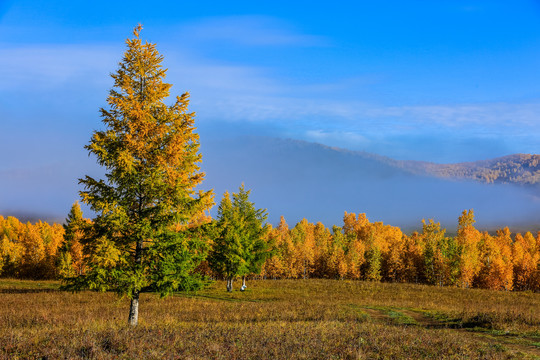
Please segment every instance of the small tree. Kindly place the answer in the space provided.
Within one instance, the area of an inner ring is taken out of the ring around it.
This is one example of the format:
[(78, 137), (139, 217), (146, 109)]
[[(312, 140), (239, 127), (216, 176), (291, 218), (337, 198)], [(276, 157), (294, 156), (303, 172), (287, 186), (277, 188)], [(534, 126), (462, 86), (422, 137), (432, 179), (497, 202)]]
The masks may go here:
[(201, 283), (192, 271), (206, 255), (206, 245), (196, 227), (186, 226), (213, 204), (213, 193), (199, 191), (197, 195), (193, 189), (204, 179), (204, 173), (200, 172), (199, 136), (194, 132), (194, 113), (188, 112), (189, 93), (178, 96), (170, 107), (163, 102), (169, 95), (170, 84), (164, 82), (166, 71), (161, 65), (163, 58), (156, 49), (155, 44), (143, 43), (139, 37), (141, 25), (134, 29), (134, 38), (126, 41), (127, 49), (116, 73), (112, 74), (114, 85), (108, 97), (109, 109), (101, 109), (101, 114), (106, 130), (95, 131), (86, 149), (97, 158), (98, 163), (106, 169), (105, 179), (96, 180), (88, 175), (79, 181), (86, 189), (80, 193), (83, 201), (97, 214), (85, 234), (83, 245), (87, 260), (86, 273), (70, 280), (67, 287), (74, 290), (86, 288), (103, 291), (114, 291), (131, 299), (128, 323), (135, 326), (138, 321), (139, 294), (145, 291), (154, 291), (164, 296), (178, 290), (198, 287)]
[(440, 223), (435, 223), (431, 218), (427, 224), (424, 219), (422, 220), (423, 226), (422, 238), (424, 242), (424, 261), (425, 277), (428, 284), (437, 285), (437, 284), (441, 285), (442, 271), (443, 273), (442, 264), (443, 266), (440, 248), (443, 241), (446, 230), (440, 228)]
[(84, 233), (84, 227), (89, 225), (83, 217), (83, 214), (78, 201), (72, 205), (64, 226), (64, 232), (63, 241), (59, 250), (58, 264), (57, 264), (59, 275), (63, 278), (68, 278), (80, 275), (84, 272), (84, 265), (81, 241)]
[(260, 273), (263, 264), (267, 254), (267, 245), (263, 238), (268, 228), (262, 226), (267, 217), (265, 209), (255, 209), (254, 204), (248, 200), (250, 191), (245, 191), (243, 183), (238, 193), (233, 195), (232, 202), (228, 192), (225, 193), (218, 209), (217, 227), (219, 234), (215, 240), (213, 249), (210, 258), (210, 265), (214, 271), (224, 276), (227, 281), (227, 291), (231, 292), (233, 288), (232, 284), (235, 277), (243, 275), (243, 283), (245, 287), (245, 276), (251, 273)]

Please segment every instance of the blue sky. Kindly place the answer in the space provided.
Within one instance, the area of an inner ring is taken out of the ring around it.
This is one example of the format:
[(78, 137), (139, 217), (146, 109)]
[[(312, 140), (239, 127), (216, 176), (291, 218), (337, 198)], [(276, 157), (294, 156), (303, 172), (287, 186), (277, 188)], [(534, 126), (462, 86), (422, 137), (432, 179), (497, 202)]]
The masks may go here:
[(138, 22), (144, 25), (142, 37), (158, 44), (158, 49), (164, 56), (173, 95), (191, 91), (191, 109), (196, 112), (202, 142), (213, 137), (249, 134), (299, 139), (406, 159), (446, 162), (472, 161), (516, 153), (540, 153), (540, 1), (345, 1), (332, 3), (320, 1), (269, 1), (200, 2), (164, 1), (152, 5), (147, 1), (0, 1), (0, 152), (0, 210), (30, 208), (40, 211), (53, 203), (69, 208), (78, 188), (74, 179), (99, 170), (83, 149), (93, 130), (101, 127), (98, 111), (104, 103), (112, 82), (108, 75), (115, 70), (125, 49), (124, 41)]

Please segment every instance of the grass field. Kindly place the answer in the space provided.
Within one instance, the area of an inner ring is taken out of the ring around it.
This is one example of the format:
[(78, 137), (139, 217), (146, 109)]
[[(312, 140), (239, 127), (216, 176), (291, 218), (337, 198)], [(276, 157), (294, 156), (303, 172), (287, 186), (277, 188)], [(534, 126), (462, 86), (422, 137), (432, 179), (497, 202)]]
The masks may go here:
[(0, 359), (55, 359), (59, 358), (124, 359), (388, 359), (396, 358), (503, 359), (540, 358), (540, 293), (490, 291), (474, 289), (443, 288), (420, 285), (328, 280), (309, 280), (249, 281), (246, 292), (226, 293), (224, 282), (217, 282), (203, 291), (179, 294), (165, 299), (146, 293), (141, 298), (139, 327), (127, 327), (129, 301), (108, 293), (83, 292), (74, 294), (57, 290), (59, 283), (10, 280), (0, 280)]

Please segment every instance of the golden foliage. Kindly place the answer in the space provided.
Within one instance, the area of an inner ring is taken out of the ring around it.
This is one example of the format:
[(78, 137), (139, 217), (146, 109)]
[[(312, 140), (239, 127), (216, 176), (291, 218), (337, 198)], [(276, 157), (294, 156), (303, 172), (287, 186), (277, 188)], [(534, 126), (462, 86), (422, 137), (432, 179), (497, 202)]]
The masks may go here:
[[(343, 227), (334, 226), (332, 232), (321, 223), (313, 224), (304, 219), (291, 229), (282, 216), (278, 226), (269, 230), (266, 235), (266, 240), (271, 247), (271, 254), (264, 263), (260, 278), (275, 279), (320, 278), (347, 279), (367, 279), (390, 282), (426, 283), (464, 287), (475, 287), (500, 290), (525, 290), (540, 291), (540, 231), (535, 237), (531, 232), (511, 234), (508, 228), (501, 229), (494, 235), (478, 231), (474, 226), (474, 215), (472, 211), (464, 211), (459, 219), (458, 232), (456, 238), (446, 237), (439, 224), (432, 221), (423, 223), (423, 232), (404, 235), (399, 228), (377, 222), (372, 224), (364, 214), (345, 213)], [(60, 249), (63, 245), (64, 228), (56, 224), (50, 225), (44, 222), (23, 224), (13, 217), (0, 217), (0, 276), (40, 279), (58, 277), (62, 262)], [(97, 242), (92, 257), (83, 257), (80, 242), (74, 242), (69, 251), (70, 263), (74, 272), (81, 273), (90, 261), (98, 262), (105, 267), (112, 266), (121, 260), (121, 251), (108, 242), (104, 240)], [(195, 225), (212, 221), (208, 213), (202, 212), (193, 219)], [(204, 274), (213, 275), (205, 262), (197, 270)], [(180, 230), (186, 225), (179, 225)]]

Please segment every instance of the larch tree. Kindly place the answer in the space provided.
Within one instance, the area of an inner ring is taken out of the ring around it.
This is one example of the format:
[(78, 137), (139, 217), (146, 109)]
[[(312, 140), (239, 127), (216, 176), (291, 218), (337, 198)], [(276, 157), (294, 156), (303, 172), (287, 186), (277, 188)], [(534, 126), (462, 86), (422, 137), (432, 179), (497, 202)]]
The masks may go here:
[[(334, 225), (332, 229), (332, 253), (330, 257), (330, 261), (332, 266), (332, 274), (335, 278), (344, 279), (346, 276), (349, 270), (347, 262), (346, 253), (347, 244), (346, 243), (346, 238), (341, 227)], [(358, 272), (358, 277), (360, 276)]]
[(420, 236), (417, 232), (413, 232), (412, 236), (404, 236), (404, 248), (401, 254), (403, 266), (403, 275), (406, 282), (414, 283), (418, 283), (420, 280), (421, 270), (425, 269), (424, 268), (424, 263), (422, 255), (422, 248), (420, 242)]
[(404, 250), (404, 246), (403, 235), (400, 229), (396, 227), (387, 226), (386, 230), (388, 234), (385, 239), (388, 243), (388, 250), (383, 255), (383, 264), (382, 266), (384, 274), (383, 279), (387, 281), (401, 281), (402, 275), (404, 271), (404, 266), (401, 255)]
[(366, 252), (365, 257), (366, 259), (364, 267), (364, 276), (365, 280), (370, 281), (381, 281), (382, 277), (381, 274), (382, 258), (382, 254), (380, 249), (377, 243), (373, 242), (369, 249)]
[(456, 241), (459, 247), (459, 268), (458, 285), (466, 288), (472, 286), (475, 277), (480, 269), (480, 256), (478, 248), (482, 235), (474, 226), (475, 221), (473, 209), (468, 210), (464, 210), (459, 218)]
[(66, 287), (73, 290), (86, 289), (116, 292), (131, 299), (128, 323), (135, 326), (138, 322), (139, 297), (141, 292), (152, 291), (164, 296), (179, 290), (196, 288), (202, 283), (192, 271), (206, 255), (207, 245), (197, 227), (189, 226), (199, 214), (213, 206), (213, 191), (195, 191), (195, 187), (204, 179), (204, 173), (200, 171), (199, 137), (194, 131), (195, 114), (188, 111), (189, 96), (187, 92), (175, 98), (171, 106), (164, 103), (172, 85), (164, 82), (167, 70), (162, 67), (163, 56), (158, 53), (155, 44), (144, 42), (139, 37), (142, 26), (134, 28), (134, 38), (126, 40), (127, 49), (117, 71), (111, 75), (115, 83), (107, 98), (108, 108), (101, 108), (102, 121), (106, 129), (94, 132), (89, 144), (85, 147), (105, 170), (105, 179), (97, 179), (87, 176), (79, 181), (86, 189), (80, 193), (82, 199), (96, 214), (90, 226), (86, 229), (83, 244), (87, 267), (85, 273), (71, 280)]
[(77, 200), (72, 206), (66, 220), (66, 224), (63, 225), (64, 231), (63, 241), (59, 249), (58, 266), (59, 275), (63, 278), (67, 278), (81, 275), (84, 271), (84, 265), (81, 241), (84, 234), (84, 227), (88, 225), (87, 221), (83, 217), (83, 213)]
[(20, 275), (27, 278), (38, 279), (43, 278), (45, 273), (44, 261), (46, 256), (45, 245), (42, 238), (37, 224), (33, 225), (29, 221), (26, 225), (26, 230), (21, 239), (21, 243), (23, 248), (20, 269)]
[(315, 270), (314, 275), (320, 278), (327, 277), (330, 270), (331, 266), (329, 262), (331, 253), (330, 249), (331, 247), (331, 234), (329, 230), (319, 221), (314, 228), (315, 247), (316, 251), (315, 258)]
[(444, 272), (442, 255), (440, 250), (441, 244), (444, 240), (446, 229), (441, 229), (440, 223), (435, 223), (431, 218), (427, 224), (423, 218), (422, 222), (423, 224), (422, 239), (424, 243), (424, 254), (423, 252), (425, 273), (426, 280), (428, 284), (436, 285), (437, 284), (441, 285), (441, 281)]
[(291, 236), (291, 232), (287, 224), (283, 220), (278, 228), (280, 229), (281, 242), (280, 251), (283, 257), (284, 278), (296, 278), (299, 273), (298, 266), (296, 266), (297, 262), (298, 262), (297, 255), (298, 252)]
[(51, 225), (45, 222), (39, 221), (36, 225), (38, 226), (45, 249), (45, 257), (43, 265), (44, 271), (42, 275), (45, 278), (55, 278), (58, 276), (57, 265), (58, 250), (64, 239), (64, 228), (59, 224), (54, 223)]
[(22, 235), (24, 231), (24, 225), (19, 222), (16, 218), (10, 216), (6, 218), (0, 216), (0, 274), (4, 277), (13, 277), (17, 276), (20, 269), (21, 260), (24, 249), (22, 242), (21, 244)]
[(291, 234), (297, 250), (298, 264), (302, 267), (299, 269), (303, 279), (307, 279), (312, 273), (315, 262), (315, 257), (316, 247), (314, 235), (314, 225), (308, 222), (304, 217), (292, 230)]
[(243, 283), (245, 287), (245, 276), (252, 273), (259, 273), (268, 254), (267, 249), (267, 244), (264, 240), (268, 228), (262, 225), (267, 218), (266, 209), (256, 209), (253, 203), (249, 201), (249, 190), (245, 191), (243, 183), (237, 193), (233, 193), (232, 200), (228, 192), (225, 193), (218, 210), (217, 225), (218, 235), (216, 239), (209, 259), (211, 268), (216, 272), (227, 279), (227, 291), (231, 292), (233, 288), (233, 281), (238, 275), (243, 277)]
[(282, 278), (286, 277), (286, 272), (283, 247), (289, 230), (286, 222), (283, 216), (281, 216), (279, 225), (275, 228), (270, 228), (267, 238), (268, 239), (267, 244), (271, 244), (271, 254), (264, 263), (263, 270), (265, 277), (276, 279), (277, 278)]
[(341, 271), (346, 270), (346, 274), (348, 274), (348, 277), (352, 279), (360, 279), (362, 275), (362, 267), (364, 266), (367, 259), (366, 246), (365, 242), (360, 238), (358, 237), (356, 232), (354, 232), (345, 237), (346, 242), (347, 240), (345, 258), (341, 265)]
[(533, 235), (529, 231), (523, 236), (520, 234), (516, 234), (513, 244), (513, 248), (514, 276), (515, 280), (514, 289), (525, 290), (530, 290), (535, 288), (534, 283), (534, 278), (535, 272), (538, 272), (537, 267), (540, 257), (536, 249), (536, 243)]

